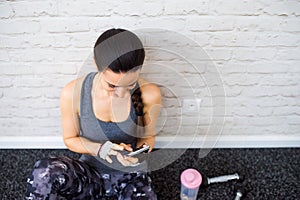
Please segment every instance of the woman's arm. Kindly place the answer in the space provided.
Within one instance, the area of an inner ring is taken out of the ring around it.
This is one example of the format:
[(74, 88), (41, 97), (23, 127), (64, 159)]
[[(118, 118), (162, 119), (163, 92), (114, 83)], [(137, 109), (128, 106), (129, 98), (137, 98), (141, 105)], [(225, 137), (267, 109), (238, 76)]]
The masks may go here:
[[(64, 87), (61, 93), (61, 97), (60, 101), (61, 109), (62, 120), (63, 138), (64, 142), (68, 149), (75, 152), (83, 154), (88, 154), (94, 156), (98, 156), (99, 150), (101, 156), (101, 151), (106, 151), (105, 148), (100, 150), (102, 144), (91, 141), (83, 137), (79, 136), (80, 129), (79, 120), (79, 116), (80, 90), (75, 88), (77, 86), (82, 85), (77, 83), (78, 79), (71, 82)], [(129, 151), (133, 151), (130, 147), (122, 143), (120, 145), (116, 144), (112, 144), (109, 151), (105, 152), (106, 156), (100, 157), (106, 160), (107, 162), (112, 163), (112, 161), (110, 157), (111, 155), (116, 156), (118, 161), (125, 166), (129, 166), (138, 162), (138, 159), (134, 158), (129, 158), (125, 159), (118, 151), (126, 150)], [(105, 146), (106, 143), (102, 145)]]
[(155, 85), (151, 83), (145, 83), (141, 88), (142, 96), (144, 107), (144, 114), (145, 132), (143, 137), (139, 138), (137, 143), (137, 147), (139, 147), (146, 143), (150, 145), (150, 151), (152, 150), (155, 144), (155, 140), (156, 132), (155, 130), (158, 117), (160, 113), (161, 105), (161, 94), (159, 88)]
[(61, 113), (62, 119), (62, 124), (63, 138), (64, 142), (68, 149), (75, 152), (85, 154), (96, 156), (99, 148), (100, 144), (91, 141), (85, 138), (79, 136), (80, 127), (79, 123), (78, 110), (80, 91), (76, 87), (81, 79), (78, 79), (71, 82), (64, 87), (61, 93), (60, 104)]

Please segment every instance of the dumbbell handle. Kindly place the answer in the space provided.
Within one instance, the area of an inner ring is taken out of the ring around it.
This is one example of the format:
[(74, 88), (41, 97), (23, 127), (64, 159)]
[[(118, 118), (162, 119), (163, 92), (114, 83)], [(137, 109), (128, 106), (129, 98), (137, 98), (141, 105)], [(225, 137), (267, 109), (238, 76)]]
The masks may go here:
[(233, 180), (240, 179), (239, 175), (236, 172), (235, 174), (229, 175), (220, 176), (211, 178), (207, 178), (207, 180), (208, 184), (220, 182), (226, 182), (230, 180)]
[(236, 194), (236, 196), (234, 200), (240, 200), (243, 195), (242, 194), (239, 190)]

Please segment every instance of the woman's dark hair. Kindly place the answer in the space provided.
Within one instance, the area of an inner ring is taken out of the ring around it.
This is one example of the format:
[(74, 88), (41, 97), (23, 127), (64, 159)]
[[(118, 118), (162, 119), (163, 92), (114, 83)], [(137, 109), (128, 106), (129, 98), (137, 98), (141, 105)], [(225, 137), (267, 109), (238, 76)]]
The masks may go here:
[(100, 36), (97, 40), (94, 46), (94, 56), (98, 71), (102, 71), (106, 69), (110, 69), (114, 72), (118, 73), (122, 72), (125, 73), (131, 70), (136, 70), (142, 67), (144, 61), (145, 55), (145, 51), (141, 41), (135, 34), (127, 30), (121, 29), (114, 29), (114, 28), (106, 31), (102, 34)]
[[(114, 28), (106, 31), (98, 38), (94, 46), (94, 56), (95, 62), (99, 71), (103, 71), (109, 69), (116, 73), (125, 73), (131, 71), (135, 71), (141, 68), (143, 64), (145, 56), (145, 51), (141, 41), (135, 34), (127, 30), (121, 29), (114, 29)], [(144, 113), (143, 112), (143, 108), (144, 108), (142, 100), (140, 88), (135, 88), (131, 96), (135, 111), (138, 116), (138, 123), (141, 127), (144, 121), (142, 117)]]

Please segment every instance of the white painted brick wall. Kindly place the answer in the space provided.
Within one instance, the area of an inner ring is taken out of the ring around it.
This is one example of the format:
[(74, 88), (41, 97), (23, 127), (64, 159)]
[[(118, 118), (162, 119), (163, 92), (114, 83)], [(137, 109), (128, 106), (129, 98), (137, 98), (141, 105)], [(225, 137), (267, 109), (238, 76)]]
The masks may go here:
[[(219, 71), (226, 94), (224, 127), (222, 135), (300, 135), (300, 2), (296, 0), (276, 0), (272, 1), (236, 0), (228, 2), (217, 0), (156, 1), (152, 0), (136, 1), (131, 0), (121, 1), (69, 0), (63, 1), (35, 0), (25, 1), (0, 1), (0, 116), (1, 136), (28, 136), (61, 135), (59, 103), (60, 91), (65, 84), (85, 72), (81, 66), (90, 64), (85, 60), (91, 55), (93, 45), (99, 34), (110, 27), (119, 27), (131, 30), (150, 28), (161, 28), (182, 34), (198, 43), (207, 53)], [(166, 88), (162, 89), (164, 96), (164, 106), (158, 126), (161, 135), (175, 135), (178, 124), (182, 124), (180, 135), (192, 135), (196, 129), (200, 135), (205, 135), (211, 124), (213, 109), (211, 93), (203, 77), (209, 68), (203, 68), (198, 75), (187, 68), (187, 63), (177, 62), (172, 54), (165, 52), (149, 52), (148, 57), (154, 65), (175, 67), (181, 74), (176, 75), (188, 78), (189, 86), (162, 68), (145, 68), (146, 77), (158, 82), (162, 81)], [(176, 99), (174, 92), (187, 99), (191, 94), (191, 86), (196, 96), (202, 99), (199, 119), (193, 114), (181, 114), (182, 99)], [(157, 40), (157, 46), (165, 42)]]

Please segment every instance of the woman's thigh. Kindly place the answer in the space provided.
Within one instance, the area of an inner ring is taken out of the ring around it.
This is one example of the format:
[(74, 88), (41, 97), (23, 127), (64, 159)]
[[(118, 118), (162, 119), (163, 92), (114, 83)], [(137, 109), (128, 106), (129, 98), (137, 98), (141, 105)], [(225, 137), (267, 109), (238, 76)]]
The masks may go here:
[(103, 194), (103, 186), (101, 176), (98, 172), (85, 163), (81, 161), (76, 160), (65, 157), (52, 157), (46, 158), (37, 161), (31, 174), (27, 180), (27, 186), (26, 199), (56, 199), (58, 195), (63, 196), (69, 199), (79, 199), (84, 197), (86, 199), (95, 199), (100, 198)]
[(117, 192), (117, 194), (113, 192), (114, 194), (112, 195), (117, 195), (118, 197), (119, 200), (139, 200), (143, 199), (148, 200), (154, 200), (158, 199), (152, 187), (151, 180), (151, 179), (147, 174), (146, 172), (138, 171), (139, 172), (126, 173), (114, 174), (110, 174), (112, 175), (106, 174), (102, 175), (102, 177), (104, 185), (106, 191), (106, 195), (109, 195), (109, 191), (118, 191)]
[(119, 173), (109, 174), (102, 174), (84, 162), (66, 157), (52, 157), (39, 160), (35, 165), (33, 170), (27, 181), (27, 186), (26, 199), (57, 199), (59, 195), (71, 200), (82, 199), (90, 200), (95, 199), (117, 199), (121, 200), (130, 199), (150, 199), (154, 200), (157, 199), (152, 187), (151, 180), (146, 172)]

